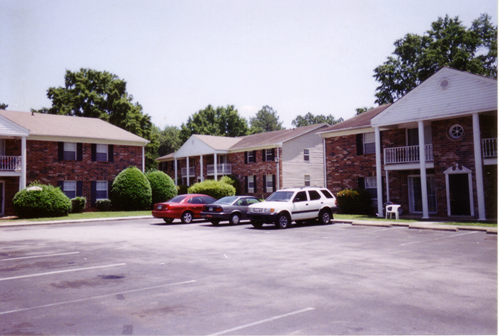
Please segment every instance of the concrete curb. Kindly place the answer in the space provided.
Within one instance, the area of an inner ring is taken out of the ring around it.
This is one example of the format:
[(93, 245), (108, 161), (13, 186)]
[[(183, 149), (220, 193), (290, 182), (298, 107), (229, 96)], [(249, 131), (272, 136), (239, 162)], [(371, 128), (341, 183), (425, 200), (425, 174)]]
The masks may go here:
[(0, 220), (0, 228), (5, 227), (25, 226), (40, 225), (64, 224), (83, 223), (95, 222), (100, 221), (120, 221), (132, 219), (147, 219), (154, 218), (151, 216), (132, 216), (128, 217), (121, 217), (99, 218), (69, 220), (43, 221), (38, 222), (36, 221), (28, 221), (10, 222), (2, 223)]
[(443, 224), (439, 222), (412, 222), (408, 223), (400, 222), (378, 221), (360, 220), (347, 220), (335, 219), (331, 221), (334, 223), (342, 224), (340, 223), (350, 224), (354, 226), (361, 226), (384, 227), (407, 227), (410, 229), (428, 230), (451, 231), (479, 231), (484, 232), (490, 234), (498, 234), (498, 227), (465, 226), (457, 225), (451, 225)]

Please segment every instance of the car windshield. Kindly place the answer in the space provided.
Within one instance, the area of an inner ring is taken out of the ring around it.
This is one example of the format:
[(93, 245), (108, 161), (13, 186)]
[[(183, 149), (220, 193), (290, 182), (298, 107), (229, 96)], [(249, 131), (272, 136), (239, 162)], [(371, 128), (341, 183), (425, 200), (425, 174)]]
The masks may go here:
[(281, 191), (271, 194), (266, 200), (266, 201), (270, 201), (287, 202), (291, 199), (294, 193), (293, 191)]
[(179, 203), (184, 200), (187, 196), (188, 195), (179, 195), (174, 197), (167, 202), (172, 203)]
[(217, 204), (226, 205), (231, 204), (239, 197), (233, 196), (228, 196), (220, 199), (213, 203), (213, 204)]

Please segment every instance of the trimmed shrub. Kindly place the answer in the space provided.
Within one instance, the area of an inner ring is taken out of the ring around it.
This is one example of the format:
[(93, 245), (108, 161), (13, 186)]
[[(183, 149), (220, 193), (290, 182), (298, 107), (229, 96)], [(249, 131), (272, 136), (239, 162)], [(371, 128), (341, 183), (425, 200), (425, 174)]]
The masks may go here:
[(205, 194), (213, 197), (217, 199), (227, 196), (232, 196), (236, 194), (236, 189), (232, 186), (226, 183), (219, 181), (209, 180), (205, 180), (205, 181), (197, 183), (192, 186), (188, 188), (188, 193), (196, 193)]
[(96, 201), (96, 208), (100, 211), (111, 211), (112, 204), (111, 200), (107, 199), (100, 199)]
[(232, 175), (228, 176), (223, 176), (219, 181), (226, 183), (234, 187), (236, 191), (236, 194), (241, 194), (240, 183), (239, 179), (234, 176), (235, 175)]
[(72, 199), (71, 200), (72, 208), (71, 212), (74, 213), (81, 213), (85, 209), (86, 203), (86, 199), (87, 198), (78, 196)]
[(111, 190), (111, 202), (114, 209), (121, 210), (146, 210), (150, 209), (152, 198), (152, 192), (150, 183), (144, 174), (137, 167), (128, 167), (119, 173), (113, 182)]
[(341, 210), (342, 214), (368, 214), (372, 212), (371, 201), (371, 196), (369, 192), (365, 190), (351, 189), (344, 189), (336, 194), (337, 203)]
[(168, 175), (161, 171), (156, 170), (146, 173), (146, 176), (150, 183), (152, 191), (152, 203), (153, 205), (160, 202), (164, 202), (176, 196), (177, 194), (177, 189), (173, 180)]
[(49, 185), (43, 185), (36, 182), (31, 184), (28, 188), (18, 191), (13, 199), (14, 210), (19, 218), (31, 218), (67, 216), (71, 210), (72, 206), (71, 201), (61, 190), (60, 188)]

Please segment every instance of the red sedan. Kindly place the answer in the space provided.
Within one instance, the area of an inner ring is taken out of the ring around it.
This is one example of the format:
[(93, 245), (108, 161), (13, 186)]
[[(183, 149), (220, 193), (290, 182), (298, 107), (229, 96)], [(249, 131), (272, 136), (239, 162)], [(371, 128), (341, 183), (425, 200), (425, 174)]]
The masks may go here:
[(153, 217), (158, 218), (163, 218), (166, 223), (169, 224), (176, 218), (180, 218), (183, 223), (191, 223), (194, 218), (201, 218), (200, 214), (203, 209), (203, 205), (212, 203), (217, 200), (213, 197), (201, 194), (185, 194), (183, 195), (179, 195), (169, 200), (170, 201), (155, 204), (152, 213)]

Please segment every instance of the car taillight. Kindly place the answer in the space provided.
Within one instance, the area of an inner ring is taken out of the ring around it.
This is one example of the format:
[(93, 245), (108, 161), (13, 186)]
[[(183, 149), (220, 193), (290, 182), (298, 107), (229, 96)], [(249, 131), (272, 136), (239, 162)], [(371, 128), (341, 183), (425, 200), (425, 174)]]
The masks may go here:
[(216, 213), (217, 212), (222, 212), (223, 211), (222, 207), (218, 206), (215, 208)]
[(168, 210), (168, 205), (158, 204), (156, 204), (155, 207), (156, 210)]

